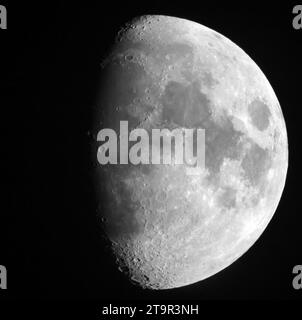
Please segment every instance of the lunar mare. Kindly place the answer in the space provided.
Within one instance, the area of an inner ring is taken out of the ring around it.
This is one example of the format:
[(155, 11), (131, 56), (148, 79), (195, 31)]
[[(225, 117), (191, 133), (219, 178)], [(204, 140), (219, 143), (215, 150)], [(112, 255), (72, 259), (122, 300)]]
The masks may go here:
[(150, 131), (155, 128), (184, 128), (205, 129), (205, 169), (193, 175), (189, 175), (187, 165), (96, 165), (96, 188), (99, 201), (98, 212), (120, 269), (134, 282), (145, 288), (164, 289), (180, 287), (208, 278), (230, 265), (250, 248), (263, 232), (276, 210), (285, 184), (288, 162), (288, 149), (286, 128), (279, 102), (268, 80), (253, 60), (240, 48), (224, 36), (204, 26), (188, 20), (165, 16), (142, 16), (129, 23), (119, 33), (110, 54), (102, 62), (102, 78), (99, 97), (95, 112), (94, 129), (111, 128), (118, 133), (120, 121), (128, 121), (129, 129), (140, 128)]

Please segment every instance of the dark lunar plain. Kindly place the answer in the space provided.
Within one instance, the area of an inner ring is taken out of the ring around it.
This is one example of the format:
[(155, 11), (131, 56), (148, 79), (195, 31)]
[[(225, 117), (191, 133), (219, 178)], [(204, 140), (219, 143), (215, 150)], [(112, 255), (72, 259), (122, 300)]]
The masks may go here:
[[(8, 4), (8, 30), (0, 30), (1, 79), (3, 83), (0, 88), (2, 140), (2, 167), (1, 180), (4, 192), (0, 213), (0, 263), (8, 268), (8, 291), (0, 291), (0, 299), (95, 299), (112, 303), (123, 300), (144, 302), (174, 300), (185, 303), (190, 300), (226, 299), (302, 299), (302, 290), (294, 290), (292, 286), (293, 275), (292, 270), (295, 265), (302, 264), (301, 165), (301, 120), (302, 30), (294, 30), (292, 26), (292, 5), (289, 1), (285, 5), (274, 4), (266, 6), (261, 2), (252, 5), (240, 4), (210, 4), (202, 1), (186, 2), (132, 2), (80, 5), (62, 1), (55, 5), (51, 2)], [(265, 231), (253, 246), (239, 259), (223, 271), (199, 283), (171, 290), (153, 291), (134, 286), (116, 267), (102, 237), (95, 210), (95, 199), (93, 190), (90, 151), (91, 138), (88, 131), (92, 120), (92, 111), (98, 91), (100, 64), (117, 32), (123, 24), (135, 17), (144, 14), (159, 14), (179, 17), (198, 22), (224, 35), (244, 50), (259, 66), (270, 82), (280, 103), (286, 124), (289, 144), (289, 164), (285, 188), (277, 210)]]

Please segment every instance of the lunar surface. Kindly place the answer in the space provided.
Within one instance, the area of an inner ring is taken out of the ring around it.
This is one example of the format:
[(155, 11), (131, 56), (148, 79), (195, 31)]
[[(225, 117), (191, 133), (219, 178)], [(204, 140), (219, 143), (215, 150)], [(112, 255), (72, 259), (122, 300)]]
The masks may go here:
[[(135, 283), (145, 288), (156, 289), (175, 288), (191, 284), (212, 276), (230, 265), (248, 250), (262, 234), (276, 210), (285, 184), (288, 162), (288, 150), (286, 126), (278, 100), (269, 82), (258, 66), (241, 48), (219, 33), (195, 22), (169, 16), (142, 16), (129, 23), (119, 32), (112, 48), (101, 64), (102, 79), (94, 116), (96, 179), (96, 190), (99, 201), (98, 216), (109, 240), (119, 268)], [(97, 151), (100, 144), (96, 139), (97, 132), (103, 128), (111, 128), (119, 133), (120, 121), (129, 121), (129, 129), (142, 128), (149, 131), (155, 128), (200, 128), (205, 129), (205, 168), (194, 175), (188, 174), (187, 165), (119, 164), (100, 165), (97, 161)]]

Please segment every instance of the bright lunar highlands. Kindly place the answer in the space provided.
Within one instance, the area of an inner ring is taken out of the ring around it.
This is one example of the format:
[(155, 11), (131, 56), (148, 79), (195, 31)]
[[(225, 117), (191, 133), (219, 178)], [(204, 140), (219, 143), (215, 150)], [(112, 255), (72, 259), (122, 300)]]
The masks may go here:
[(285, 184), (288, 162), (287, 132), (282, 112), (276, 96), (266, 77), (252, 59), (240, 48), (224, 36), (200, 24), (179, 18), (164, 16), (144, 16), (135, 19), (120, 31), (112, 48), (102, 64), (102, 78), (100, 92), (94, 116), (95, 150), (102, 144), (96, 141), (96, 133), (103, 128), (110, 128), (119, 133), (120, 121), (129, 121), (129, 132), (135, 128), (143, 128), (149, 132), (154, 128), (182, 128), (205, 129), (205, 169), (194, 175), (188, 174), (186, 165), (131, 165), (100, 165), (97, 161), (97, 150), (94, 155), (96, 166), (96, 186), (99, 202), (99, 214), (119, 267), (131, 280), (145, 288), (158, 289), (174, 288), (191, 284), (211, 276), (229, 266), (252, 246), (262, 233), (271, 219), (277, 207)]

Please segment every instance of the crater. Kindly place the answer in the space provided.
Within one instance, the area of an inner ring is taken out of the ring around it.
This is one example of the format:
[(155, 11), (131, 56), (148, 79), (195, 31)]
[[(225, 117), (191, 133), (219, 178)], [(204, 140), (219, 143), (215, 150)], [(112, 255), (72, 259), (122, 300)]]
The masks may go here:
[(211, 72), (204, 72), (202, 76), (202, 83), (206, 86), (210, 88), (211, 88), (215, 85), (219, 83), (218, 82), (216, 79), (214, 79)]
[(215, 123), (212, 119), (207, 120), (203, 125), (205, 129), (205, 165), (207, 169), (209, 169), (210, 174), (210, 178), (218, 175), (222, 164), (225, 158), (232, 159), (240, 159), (242, 152), (242, 146), (239, 142), (242, 135), (242, 133), (234, 129), (231, 119), (226, 115), (222, 124)]
[(218, 204), (222, 207), (229, 209), (236, 207), (236, 195), (237, 191), (234, 189), (230, 187), (226, 187), (218, 198)]
[(239, 159), (243, 148), (239, 144), (239, 139), (242, 133), (234, 129), (231, 119), (226, 113), (221, 123), (216, 123), (213, 119), (210, 105), (210, 101), (206, 95), (200, 91), (200, 86), (198, 81), (193, 82), (187, 86), (175, 81), (169, 81), (161, 98), (161, 102), (163, 106), (162, 116), (162, 120), (182, 127), (193, 128), (201, 128), (205, 130), (205, 166), (209, 170), (211, 175), (217, 175), (224, 158), (235, 159)]
[(164, 56), (169, 55), (172, 59), (173, 60), (183, 59), (186, 56), (191, 56), (191, 58), (193, 54), (193, 50), (192, 46), (186, 43), (176, 42), (172, 42), (174, 43), (165, 44), (161, 47), (159, 49), (159, 53), (162, 57), (166, 57)]
[(100, 204), (100, 215), (103, 219), (104, 223), (104, 227), (108, 236), (112, 241), (116, 241), (121, 237), (129, 237), (137, 235), (141, 232), (141, 226), (135, 215), (140, 204), (132, 199), (132, 195), (126, 184), (122, 182), (122, 177), (126, 176), (126, 172), (122, 169), (116, 169), (114, 173), (113, 172), (103, 175), (102, 179), (105, 183), (101, 189), (101, 197), (102, 201)]
[(248, 108), (248, 112), (251, 119), (252, 124), (259, 130), (262, 131), (266, 129), (269, 125), (269, 120), (271, 115), (270, 111), (268, 107), (264, 102), (257, 98), (249, 104)]
[(175, 81), (170, 81), (167, 85), (163, 94), (161, 98), (161, 102), (163, 106), (162, 120), (166, 121), (171, 123), (172, 122), (181, 127), (193, 128), (200, 123), (208, 119), (211, 115), (210, 106), (210, 102), (205, 94), (203, 94), (200, 90), (199, 82), (195, 81), (187, 86)]
[(253, 143), (251, 147), (246, 154), (243, 159), (241, 165), (244, 172), (245, 177), (250, 181), (251, 185), (258, 185), (261, 181), (266, 175), (268, 170), (271, 166), (272, 162), (271, 156), (269, 151), (264, 149), (257, 145), (258, 144)]
[(220, 40), (223, 40), (223, 36), (221, 35), (217, 32), (213, 31), (212, 33), (214, 36), (216, 38)]

